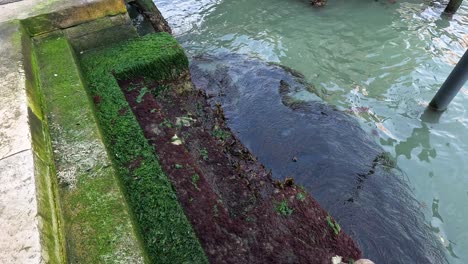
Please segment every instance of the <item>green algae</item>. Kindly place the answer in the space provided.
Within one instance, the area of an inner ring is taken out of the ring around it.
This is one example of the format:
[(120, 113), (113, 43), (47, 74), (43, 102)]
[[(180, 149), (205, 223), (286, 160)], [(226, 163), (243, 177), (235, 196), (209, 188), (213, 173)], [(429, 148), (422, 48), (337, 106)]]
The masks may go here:
[(108, 150), (112, 155), (112, 161), (119, 175), (126, 194), (127, 199), (138, 225), (148, 253), (152, 263), (208, 263), (207, 259), (195, 234), (178, 201), (174, 190), (158, 161), (153, 148), (146, 139), (121, 90), (117, 81), (142, 76), (159, 80), (170, 80), (176, 78), (183, 72), (188, 70), (188, 60), (183, 51), (173, 37), (165, 33), (158, 33), (129, 41), (104, 49), (87, 52), (82, 56), (81, 61), (83, 72), (86, 79), (89, 95), (94, 98), (97, 116)]
[(34, 162), (37, 204), (38, 208), (38, 215), (39, 229), (42, 248), (42, 257), (46, 263), (66, 263), (66, 250), (64, 240), (63, 218), (60, 208), (60, 200), (58, 192), (58, 183), (56, 177), (55, 165), (53, 161), (51, 141), (47, 121), (42, 110), (43, 104), (43, 98), (39, 90), (38, 70), (37, 61), (33, 48), (32, 40), (24, 31), (23, 27), (20, 27), (21, 40), (25, 74), (25, 83), (28, 102), (28, 115), (31, 132), (33, 159), (34, 157)]
[(53, 163), (51, 167), (55, 164), (56, 175), (48, 175), (59, 177), (59, 193), (64, 221), (64, 225), (67, 254), (67, 262), (76, 263), (142, 263), (144, 254), (134, 233), (129, 213), (124, 199), (102, 143), (99, 134), (88, 98), (82, 82), (79, 70), (76, 65), (73, 51), (67, 40), (59, 33), (55, 33), (42, 38), (34, 39), (34, 55), (32, 61), (36, 81), (40, 90), (31, 95), (35, 98), (43, 98), (41, 110), (36, 109), (37, 112), (42, 111), (42, 119), (50, 130), (51, 142), (53, 149)]
[[(19, 48), (21, 47), (22, 35), (21, 30), (17, 30), (16, 32), (11, 35), (10, 41), (14, 47), (18, 47)], [(14, 27), (18, 29), (20, 28), (20, 20), (16, 19), (12, 20), (10, 20), (4, 23), (8, 26)]]
[(42, 14), (32, 18), (26, 19), (21, 22), (31, 36), (53, 31), (55, 30), (55, 26), (49, 17), (51, 15), (47, 14)]
[(104, 49), (86, 52), (82, 60), (85, 71), (91, 67), (99, 67), (92, 72), (90, 71), (86, 74), (91, 76), (90, 81), (95, 81), (100, 82), (98, 78), (112, 79), (107, 81), (116, 85), (118, 83), (115, 79), (122, 80), (137, 76), (143, 76), (159, 80), (164, 80), (178, 77), (181, 73), (188, 70), (188, 60), (183, 50), (172, 36), (166, 33), (157, 33), (138, 38), (128, 41), (121, 45), (117, 45)]

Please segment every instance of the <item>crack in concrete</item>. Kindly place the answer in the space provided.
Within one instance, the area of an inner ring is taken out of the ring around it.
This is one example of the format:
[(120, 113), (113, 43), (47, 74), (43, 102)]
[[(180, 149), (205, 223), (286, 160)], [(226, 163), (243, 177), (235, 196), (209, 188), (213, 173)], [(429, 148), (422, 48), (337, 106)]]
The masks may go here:
[(0, 162), (1, 161), (5, 160), (14, 156), (30, 150), (32, 149), (29, 148), (27, 149), (25, 149), (9, 155), (2, 158), (0, 158)]
[(23, 1), (24, 0), (0, 0), (0, 5), (3, 5), (11, 3)]

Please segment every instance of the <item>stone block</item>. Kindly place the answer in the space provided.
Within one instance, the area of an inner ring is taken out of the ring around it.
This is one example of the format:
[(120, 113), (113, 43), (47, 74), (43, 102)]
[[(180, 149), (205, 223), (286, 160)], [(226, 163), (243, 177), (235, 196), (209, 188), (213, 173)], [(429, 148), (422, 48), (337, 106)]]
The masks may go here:
[(123, 14), (127, 12), (125, 4), (123, 0), (107, 0), (91, 1), (79, 0), (74, 5), (61, 10), (55, 11), (49, 13), (41, 14), (21, 21), (22, 22), (30, 36), (35, 36), (60, 29), (64, 29), (108, 16), (114, 16), (119, 14)]

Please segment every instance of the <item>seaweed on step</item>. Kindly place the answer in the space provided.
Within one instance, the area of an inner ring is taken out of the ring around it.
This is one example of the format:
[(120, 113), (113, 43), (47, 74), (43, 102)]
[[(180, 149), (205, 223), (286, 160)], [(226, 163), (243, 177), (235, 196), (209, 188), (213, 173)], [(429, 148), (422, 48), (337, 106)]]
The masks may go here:
[(178, 44), (173, 37), (166, 33), (158, 33), (128, 41), (105, 49), (88, 52), (83, 55), (81, 59), (82, 68), (87, 84), (89, 96), (95, 99), (96, 115), (113, 161), (119, 176), (145, 245), (147, 252), (153, 263), (207, 263), (207, 259), (199, 242), (177, 199), (174, 189), (161, 167), (154, 153), (153, 147), (148, 143), (119, 86), (117, 80), (126, 79), (136, 76), (143, 76), (159, 80), (169, 80), (188, 70), (188, 61), (183, 50)]

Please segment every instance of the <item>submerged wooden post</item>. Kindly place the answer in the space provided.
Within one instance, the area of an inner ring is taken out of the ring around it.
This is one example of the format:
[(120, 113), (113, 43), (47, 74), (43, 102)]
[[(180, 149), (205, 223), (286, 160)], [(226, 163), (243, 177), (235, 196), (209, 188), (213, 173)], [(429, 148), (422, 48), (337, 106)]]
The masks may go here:
[(458, 9), (461, 5), (463, 1), (464, 0), (450, 0), (446, 8), (445, 7), (444, 13), (451, 14), (455, 14)]
[(430, 108), (437, 111), (444, 111), (468, 79), (468, 50), (467, 50), (446, 80), (435, 96), (432, 100), (429, 105)]

